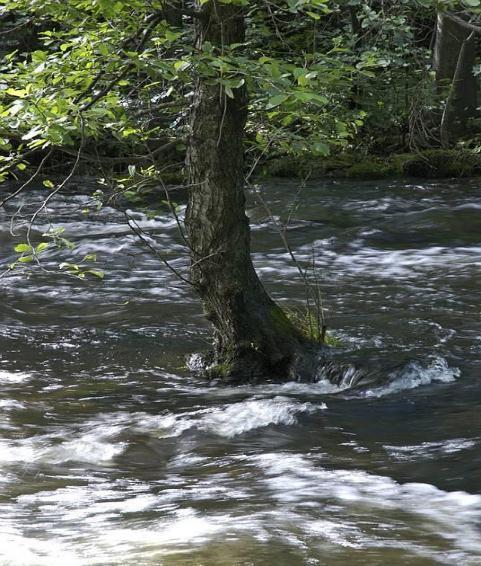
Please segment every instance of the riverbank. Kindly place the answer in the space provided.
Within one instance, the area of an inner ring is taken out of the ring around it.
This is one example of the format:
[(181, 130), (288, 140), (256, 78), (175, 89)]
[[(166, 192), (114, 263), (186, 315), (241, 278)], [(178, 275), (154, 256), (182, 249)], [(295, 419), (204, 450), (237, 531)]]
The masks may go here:
[(349, 179), (362, 179), (369, 180), (410, 177), (427, 178), (444, 178), (475, 177), (481, 175), (481, 155), (467, 150), (458, 150), (431, 149), (412, 153), (397, 153), (384, 156), (365, 154), (361, 152), (348, 152), (327, 157), (321, 157), (308, 154), (302, 157), (284, 156), (271, 159), (262, 164), (259, 170), (259, 175), (264, 178), (278, 177), (287, 178), (314, 178), (333, 177)]
[[(481, 176), (481, 154), (465, 149), (431, 149), (412, 153), (395, 153), (383, 156), (351, 151), (325, 157), (309, 154), (298, 156), (287, 155), (268, 158), (259, 164), (253, 176), (254, 181), (261, 182), (271, 179), (304, 179), (317, 180), (333, 178), (352, 180), (376, 180), (414, 178), (425, 179), (472, 178)], [(121, 204), (159, 206), (159, 186), (162, 194), (163, 204), (167, 205), (170, 198), (177, 202), (185, 202), (187, 181), (182, 159), (176, 154), (176, 160), (147, 165), (127, 166), (129, 160), (125, 156), (125, 170), (119, 167), (97, 170), (91, 163), (78, 165), (76, 173), (65, 186), (62, 193), (85, 194), (97, 191), (99, 200)], [(35, 179), (47, 188), (61, 182), (70, 171), (68, 162), (64, 173), (60, 169), (57, 161), (53, 170), (47, 165)], [(15, 192), (35, 171), (23, 170), (20, 175), (0, 187), (5, 194)]]

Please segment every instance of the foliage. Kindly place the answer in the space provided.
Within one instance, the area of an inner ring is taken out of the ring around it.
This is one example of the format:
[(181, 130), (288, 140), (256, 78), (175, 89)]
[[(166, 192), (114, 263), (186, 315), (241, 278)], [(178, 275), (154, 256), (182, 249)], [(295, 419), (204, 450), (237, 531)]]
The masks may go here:
[(0, 74), (0, 175), (22, 173), (32, 156), (53, 147), (72, 157), (84, 139), (81, 161), (105, 163), (107, 156), (127, 168), (129, 156), (146, 156), (159, 150), (166, 141), (175, 140), (181, 153), (188, 133), (187, 116), (192, 100), (193, 77), (200, 74), (219, 86), (221, 95), (229, 97), (237, 89), (247, 84), (251, 100), (248, 126), (248, 154), (253, 164), (265, 154), (326, 155), (333, 150), (359, 148), (378, 150), (377, 139), (388, 136), (381, 147), (406, 145), (406, 131), (422, 118), (423, 110), (438, 105), (434, 89), (430, 49), (435, 11), (460, 7), (478, 13), (479, 1), (394, 0), (388, 3), (354, 0), (288, 0), (275, 3), (239, 0), (222, 1), (246, 7), (247, 36), (245, 44), (225, 46), (220, 53), (207, 43), (200, 51), (195, 45), (194, 19), (188, 9), (178, 25), (170, 23), (163, 1), (7, 0), (1, 10), (14, 29), (34, 25), (28, 45), (19, 42), (18, 49), (6, 54)]
[[(225, 96), (232, 96), (234, 90), (246, 84), (251, 94), (251, 116), (248, 126), (250, 152), (254, 156), (266, 150), (299, 153), (308, 150), (325, 156), (332, 145), (344, 147), (362, 124), (364, 111), (350, 108), (347, 96), (355, 78), (376, 66), (372, 57), (356, 66), (343, 55), (350, 47), (333, 35), (316, 45), (320, 22), (341, 8), (328, 0), (289, 1), (276, 4), (250, 3), (247, 13), (248, 32), (246, 44), (226, 46), (220, 54), (208, 44), (200, 51), (195, 49), (192, 21), (186, 18), (183, 28), (172, 27), (163, 16), (163, 2), (47, 1), (8, 0), (3, 9), (16, 22), (28, 19), (35, 22), (36, 36), (29, 50), (17, 50), (7, 54), (0, 75), (0, 143), (2, 172), (25, 168), (29, 154), (53, 147), (65, 150), (78, 148), (81, 139), (93, 141), (100, 153), (129, 155), (150, 151), (157, 142), (170, 139), (182, 140), (186, 133), (186, 112), (191, 102), (193, 74), (200, 74), (217, 84)], [(86, 158), (94, 158), (85, 151)]]

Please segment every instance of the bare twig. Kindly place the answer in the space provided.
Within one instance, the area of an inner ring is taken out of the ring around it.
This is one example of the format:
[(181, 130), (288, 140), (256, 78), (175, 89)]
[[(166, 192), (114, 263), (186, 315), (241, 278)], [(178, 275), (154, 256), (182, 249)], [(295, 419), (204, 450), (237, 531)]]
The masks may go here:
[(39, 215), (47, 206), (50, 201), (61, 191), (74, 175), (79, 163), (81, 154), (85, 143), (84, 124), (82, 116), (80, 116), (81, 128), (81, 142), (78, 150), (76, 159), (69, 173), (57, 187), (53, 190), (48, 195), (37, 209), (32, 215), (28, 224), (27, 232), (26, 236), (27, 242), (32, 248), (34, 257), (36, 257), (35, 252), (30, 240), (31, 231), (34, 224)]
[(29, 19), (25, 21), (20, 23), (15, 26), (8, 29), (4, 31), (0, 31), (0, 35), (8, 35), (32, 23), (33, 19)]
[[(315, 268), (315, 264), (313, 262), (313, 269), (315, 277), (314, 290), (312, 284), (309, 279), (307, 269), (303, 269), (293, 250), (288, 240), (287, 233), (287, 229), (292, 217), (293, 209), (290, 210), (288, 217), (285, 223), (280, 223), (273, 215), (272, 211), (259, 190), (257, 190), (256, 195), (266, 211), (271, 222), (273, 222), (286, 250), (297, 270), (304, 284), (305, 292), (306, 307), (309, 325), (311, 328), (311, 296), (315, 306), (317, 331), (317, 335), (322, 343), (325, 337), (326, 329), (324, 314), (324, 309), (321, 296), (320, 286)], [(300, 185), (295, 196), (296, 201), (305, 184), (305, 180)]]
[[(173, 216), (175, 220), (179, 234), (182, 240), (193, 255), (195, 252), (191, 246), (185, 233), (183, 229), (175, 207), (171, 200), (169, 192), (166, 186), (161, 177), (160, 176), (159, 180), (165, 195), (166, 201)], [(151, 159), (153, 164), (155, 164), (154, 153), (150, 151), (148, 147), (146, 148), (149, 152), (149, 156)]]

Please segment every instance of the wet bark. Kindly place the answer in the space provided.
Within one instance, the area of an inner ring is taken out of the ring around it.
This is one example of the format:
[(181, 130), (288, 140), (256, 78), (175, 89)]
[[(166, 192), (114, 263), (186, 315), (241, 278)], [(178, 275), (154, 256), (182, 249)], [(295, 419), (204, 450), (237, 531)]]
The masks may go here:
[(434, 48), (434, 65), (438, 94), (445, 98), (445, 106), (441, 116), (440, 129), (440, 134), (442, 145), (447, 146), (454, 142), (465, 132), (468, 119), (476, 115), (477, 101), (477, 80), (473, 73), (473, 68), (476, 56), (475, 34), (447, 14), (439, 13), (437, 19), (436, 37)]
[[(186, 216), (186, 228), (191, 250), (191, 280), (201, 299), (206, 316), (214, 328), (213, 352), (202, 363), (214, 375), (243, 381), (295, 377), (304, 340), (283, 312), (267, 294), (254, 269), (250, 254), (250, 230), (245, 211), (243, 143), (247, 115), (248, 95), (244, 85), (228, 93), (217, 82), (198, 73), (191, 122), (191, 133), (187, 161), (190, 185), (189, 201)], [(207, 41), (221, 54), (223, 46), (244, 41), (244, 15), (242, 7), (211, 1), (203, 5), (202, 15), (197, 24), (197, 46), (200, 50)]]

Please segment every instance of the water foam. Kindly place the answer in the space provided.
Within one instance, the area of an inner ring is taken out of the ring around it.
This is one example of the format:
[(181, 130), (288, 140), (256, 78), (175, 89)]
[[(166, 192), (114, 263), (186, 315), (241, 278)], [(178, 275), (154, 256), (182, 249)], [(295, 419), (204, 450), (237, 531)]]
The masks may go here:
[[(209, 397), (228, 398), (240, 395), (266, 395), (281, 394), (282, 396), (293, 395), (325, 396), (341, 393), (347, 393), (349, 398), (356, 397), (381, 397), (397, 393), (433, 383), (449, 383), (454, 381), (462, 374), (458, 368), (449, 366), (448, 362), (442, 357), (435, 357), (428, 362), (418, 361), (412, 361), (388, 376), (388, 383), (375, 386), (373, 377), (363, 375), (362, 370), (347, 365), (341, 369), (342, 375), (337, 384), (323, 377), (323, 369), (321, 364), (314, 382), (306, 383), (293, 381), (277, 384), (248, 385), (235, 387), (211, 387), (207, 388), (193, 387), (187, 387), (186, 390), (193, 395), (208, 395)], [(356, 390), (350, 390), (356, 385)]]
[(70, 462), (107, 466), (126, 449), (128, 442), (118, 440), (124, 431), (151, 435), (158, 438), (178, 437), (188, 430), (197, 430), (229, 438), (272, 425), (294, 425), (297, 421), (297, 415), (304, 412), (309, 413), (327, 408), (325, 404), (302, 403), (285, 397), (278, 396), (271, 399), (252, 399), (211, 408), (177, 414), (166, 413), (159, 415), (120, 412), (111, 414), (103, 414), (83, 424), (79, 430), (74, 432), (37, 435), (20, 439), (0, 439), (0, 463), (6, 465), (21, 464), (25, 466), (36, 464), (60, 465)]
[(425, 277), (427, 272), (431, 273), (435, 270), (446, 270), (455, 263), (459, 270), (466, 268), (471, 270), (476, 265), (481, 254), (481, 246), (463, 246), (455, 247), (433, 246), (420, 249), (416, 248), (397, 250), (382, 250), (364, 245), (362, 241), (353, 244), (347, 253), (338, 253), (333, 250), (325, 249), (324, 242), (320, 241), (301, 247), (297, 253), (298, 259), (308, 261), (312, 254), (312, 246), (318, 247), (323, 250), (322, 255), (332, 270), (346, 274), (355, 275), (376, 273), (376, 277), (386, 278), (407, 279)]
[[(419, 527), (421, 534), (425, 534), (428, 540), (433, 533), (460, 550), (481, 556), (481, 540), (478, 529), (481, 524), (481, 496), (460, 491), (448, 492), (441, 490), (430, 484), (414, 483), (401, 484), (389, 477), (372, 474), (358, 470), (329, 470), (321, 467), (313, 460), (301, 455), (270, 453), (257, 456), (258, 465), (264, 470), (266, 486), (280, 503), (289, 505), (290, 509), (302, 509), (307, 505), (314, 509), (326, 502), (340, 506), (336, 516), (337, 533), (341, 537), (344, 524), (351, 524), (350, 518), (353, 507), (364, 519), (359, 523), (364, 525), (384, 523), (388, 532), (383, 540), (378, 533), (374, 536), (365, 529), (362, 539), (362, 546), (392, 546), (395, 538), (392, 531), (405, 528), (397, 522), (395, 511), (400, 511), (422, 518), (424, 522)], [(431, 550), (423, 546), (418, 553), (429, 555)], [(344, 540), (346, 544), (357, 544), (361, 541)], [(305, 528), (310, 529), (310, 522), (304, 518)], [(404, 542), (398, 547), (405, 548)], [(433, 550), (432, 556), (439, 554)]]
[(302, 403), (296, 400), (281, 396), (277, 396), (271, 399), (253, 399), (207, 409), (179, 414), (168, 414), (161, 416), (155, 416), (139, 413), (134, 416), (135, 427), (144, 432), (151, 432), (163, 437), (178, 436), (187, 430), (194, 429), (218, 435), (227, 438), (231, 438), (253, 430), (273, 425), (294, 425), (297, 421), (297, 414), (305, 412), (309, 413), (328, 408), (325, 404)]
[[(155, 485), (122, 479), (112, 483), (98, 479), (81, 486), (68, 486), (51, 492), (47, 491), (24, 495), (5, 508), (0, 558), (18, 564), (81, 564), (87, 566), (110, 563), (161, 562), (167, 555), (180, 553), (189, 561), (189, 553), (216, 543), (229, 544), (246, 536), (265, 544), (283, 544), (315, 556), (335, 556), (344, 549), (363, 550), (367, 561), (374, 556), (384, 556), (384, 550), (395, 549), (407, 562), (412, 555), (442, 562), (474, 563), (481, 555), (481, 542), (478, 531), (481, 520), (481, 496), (460, 491), (447, 492), (428, 484), (414, 483), (401, 484), (391, 478), (357, 470), (323, 468), (319, 456), (280, 452), (261, 454), (232, 456), (226, 470), (226, 457), (211, 460), (209, 468), (226, 471), (201, 477), (184, 478), (175, 488), (158, 490)], [(23, 535), (19, 525), (31, 513), (39, 525), (50, 525), (47, 538), (35, 535), (35, 528), (27, 535)], [(228, 487), (239, 483), (239, 477), (226, 472), (243, 469), (244, 493)], [(241, 497), (252, 512), (236, 512)], [(204, 501), (222, 501), (222, 506), (206, 506)]]
[(22, 535), (21, 530), (13, 530), (13, 532), (7, 532), (2, 529), (1, 534), (1, 540), (0, 557), (2, 565), (29, 566), (63, 566), (67, 564), (70, 566), (85, 566), (86, 562), (81, 559), (76, 551), (69, 550), (66, 543), (56, 540), (43, 540)]
[(319, 409), (326, 409), (326, 404), (316, 405), (309, 403), (303, 403), (287, 398), (278, 396), (272, 399), (266, 399), (250, 400), (232, 404), (220, 410), (215, 410), (204, 416), (200, 424), (200, 428), (228, 438), (259, 428), (277, 424), (292, 425), (297, 422), (296, 415), (303, 412), (313, 412)]
[(27, 381), (31, 377), (29, 374), (21, 372), (13, 372), (2, 370), (0, 370), (0, 385), (4, 385), (20, 383)]
[(125, 449), (127, 443), (116, 441), (114, 437), (119, 430), (106, 429), (96, 425), (95, 430), (88, 430), (77, 433), (78, 437), (68, 441), (64, 440), (64, 434), (40, 435), (14, 440), (0, 439), (0, 463), (7, 464), (42, 464), (55, 465), (71, 462), (75, 462), (99, 465), (107, 465), (119, 454)]
[(436, 357), (427, 364), (424, 364), (418, 361), (413, 361), (391, 374), (389, 383), (384, 385), (363, 391), (361, 395), (364, 397), (383, 397), (383, 396), (397, 393), (433, 383), (448, 383), (453, 382), (460, 376), (460, 372), (459, 368), (449, 366), (447, 361), (441, 357)]
[(454, 454), (465, 450), (469, 450), (479, 444), (480, 439), (473, 439), (460, 438), (440, 441), (426, 442), (416, 445), (401, 446), (391, 445), (383, 445), (384, 449), (393, 457), (397, 460), (402, 461), (415, 461), (419, 459), (433, 459), (441, 456)]

